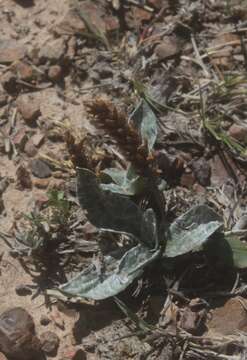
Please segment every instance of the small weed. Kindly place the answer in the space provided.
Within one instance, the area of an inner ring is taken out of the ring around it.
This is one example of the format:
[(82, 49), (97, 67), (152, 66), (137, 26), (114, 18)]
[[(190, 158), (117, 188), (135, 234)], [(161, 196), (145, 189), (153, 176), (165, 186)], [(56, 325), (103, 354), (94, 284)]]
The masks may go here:
[(48, 193), (49, 199), (47, 206), (42, 212), (36, 212), (34, 211), (29, 214), (24, 216), (26, 223), (25, 228), (29, 229), (25, 231), (18, 231), (16, 238), (17, 242), (20, 246), (16, 247), (20, 252), (35, 255), (40, 254), (50, 247), (51, 243), (59, 241), (59, 233), (63, 239), (66, 232), (66, 226), (70, 213), (70, 204), (62, 191), (53, 190)]

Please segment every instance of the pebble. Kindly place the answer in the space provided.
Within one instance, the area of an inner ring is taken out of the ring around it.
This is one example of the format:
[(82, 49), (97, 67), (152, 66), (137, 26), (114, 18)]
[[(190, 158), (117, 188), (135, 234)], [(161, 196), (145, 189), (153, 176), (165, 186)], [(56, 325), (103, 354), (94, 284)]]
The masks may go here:
[(80, 17), (73, 9), (69, 9), (67, 13), (65, 14), (64, 18), (57, 23), (55, 25), (53, 28), (53, 32), (58, 35), (63, 35), (64, 33), (73, 34), (77, 34), (82, 33), (86, 31), (86, 26), (83, 21)]
[(34, 157), (36, 155), (38, 151), (33, 142), (32, 138), (30, 138), (25, 145), (24, 150), (26, 154), (30, 157)]
[(242, 142), (246, 142), (247, 140), (247, 127), (242, 126), (235, 124), (234, 124), (229, 128), (228, 133), (228, 134), (236, 140)]
[(39, 52), (39, 58), (41, 63), (46, 63), (44, 62), (48, 61), (51, 63), (57, 63), (61, 61), (64, 56), (66, 52), (66, 46), (63, 38), (59, 38), (52, 41), (48, 41), (47, 43), (42, 46)]
[(46, 205), (49, 200), (49, 199), (47, 195), (42, 193), (42, 195), (40, 192), (39, 194), (35, 194), (35, 207), (36, 205), (37, 209), (41, 209)]
[(40, 336), (41, 347), (45, 354), (46, 353), (48, 355), (56, 356), (60, 341), (58, 336), (53, 332), (49, 331), (43, 332)]
[(210, 317), (207, 322), (207, 326), (209, 333), (214, 336), (221, 336), (231, 335), (239, 331), (245, 333), (247, 330), (247, 312), (242, 304), (246, 304), (246, 299), (239, 296), (225, 300), (224, 304), (220, 306), (218, 305), (214, 306), (211, 312)]
[(39, 178), (44, 179), (42, 178), (47, 178), (51, 176), (52, 172), (50, 168), (45, 162), (40, 159), (35, 159), (31, 161), (31, 170), (33, 175)]
[(33, 185), (37, 188), (42, 189), (46, 189), (49, 185), (50, 181), (49, 180), (44, 178), (45, 179), (40, 179), (36, 178), (38, 179), (33, 179)]
[(17, 295), (20, 296), (25, 296), (30, 295), (32, 294), (32, 290), (28, 286), (23, 284), (20, 284), (16, 286), (15, 290)]
[(180, 48), (178, 45), (175, 37), (168, 37), (168, 36), (164, 38), (162, 42), (155, 47), (155, 53), (159, 60), (165, 60), (175, 56), (176, 55), (180, 52)]
[(21, 59), (25, 56), (25, 49), (24, 47), (19, 45), (14, 41), (9, 41), (1, 40), (0, 43), (0, 63), (3, 64), (10, 64), (17, 61)]
[(187, 188), (192, 188), (193, 184), (194, 186), (195, 181), (195, 177), (193, 173), (183, 173), (180, 180), (180, 185)]
[(48, 71), (48, 76), (50, 79), (51, 80), (55, 82), (59, 82), (62, 78), (62, 69), (60, 65), (54, 65), (50, 67)]
[(32, 97), (20, 96), (17, 101), (17, 108), (18, 110), (21, 114), (23, 118), (28, 124), (32, 124), (38, 118), (41, 113), (40, 110), (40, 106)]
[(32, 136), (32, 141), (35, 146), (38, 147), (42, 144), (44, 139), (44, 135), (40, 133), (37, 133)]
[(33, 76), (33, 70), (32, 66), (23, 62), (19, 62), (17, 65), (17, 72), (18, 76), (21, 80), (28, 81), (32, 80)]
[(106, 32), (109, 33), (115, 32), (119, 30), (120, 25), (119, 21), (117, 17), (109, 16), (107, 16), (103, 19), (105, 20), (105, 24)]
[(49, 317), (45, 315), (42, 315), (40, 319), (40, 324), (44, 326), (47, 326), (51, 321)]
[(9, 358), (13, 358), (16, 360), (29, 360), (37, 358), (40, 351), (40, 343), (38, 339), (35, 334), (35, 327), (33, 319), (29, 313), (24, 309), (20, 307), (15, 307), (17, 308), (12, 308), (2, 313), (0, 317), (0, 350)]

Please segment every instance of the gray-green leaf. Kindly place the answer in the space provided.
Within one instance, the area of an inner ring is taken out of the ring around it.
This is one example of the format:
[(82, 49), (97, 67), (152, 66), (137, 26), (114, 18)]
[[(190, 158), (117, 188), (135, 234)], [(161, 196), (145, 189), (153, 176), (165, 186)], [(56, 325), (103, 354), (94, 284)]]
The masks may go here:
[(229, 246), (230, 246), (232, 253), (232, 255), (233, 265), (238, 268), (247, 268), (247, 247), (246, 243), (242, 242), (238, 237), (233, 235), (228, 235), (230, 236), (225, 236), (225, 239)]
[(174, 257), (199, 249), (203, 243), (205, 243), (213, 233), (221, 227), (223, 222), (220, 216), (214, 211), (206, 205), (198, 205), (193, 207), (187, 212), (175, 220), (170, 226), (167, 235), (167, 240), (166, 247), (164, 255), (168, 257)]
[(77, 191), (79, 202), (82, 208), (87, 211), (88, 220), (96, 227), (103, 230), (124, 233), (130, 234), (140, 239), (141, 227), (143, 215), (142, 211), (137, 206), (134, 202), (125, 197), (109, 191), (103, 191), (100, 187), (96, 177), (94, 173), (86, 169), (77, 168)]
[(141, 100), (134, 111), (132, 113), (129, 120), (140, 133), (142, 140), (143, 144), (147, 144), (149, 152), (151, 152), (156, 140), (158, 131), (157, 128), (157, 118), (155, 114), (147, 102), (143, 99), (141, 99)]
[(129, 196), (132, 196), (138, 194), (143, 191), (146, 183), (145, 179), (136, 173), (134, 168), (131, 164), (127, 170), (123, 170), (119, 169), (111, 168), (103, 170), (102, 173), (107, 175), (115, 182), (108, 184), (101, 184), (100, 187), (104, 190), (109, 190), (109, 191)]
[(104, 260), (104, 267), (105, 269), (103, 274), (99, 274), (94, 264), (92, 265), (67, 283), (59, 287), (59, 290), (66, 295), (71, 297), (73, 296), (85, 298), (90, 298), (96, 300), (101, 300), (116, 295), (128, 287), (133, 281), (133, 280), (141, 275), (144, 267), (154, 260), (160, 255), (160, 251), (153, 252), (144, 245), (139, 245), (125, 252), (125, 253), (119, 260), (119, 256), (107, 255)]

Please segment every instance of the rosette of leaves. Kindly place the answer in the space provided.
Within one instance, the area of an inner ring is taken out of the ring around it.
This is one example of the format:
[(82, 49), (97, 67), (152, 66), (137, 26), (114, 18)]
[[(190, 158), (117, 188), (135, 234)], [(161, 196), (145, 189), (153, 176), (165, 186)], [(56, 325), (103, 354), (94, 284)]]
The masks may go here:
[(205, 205), (197, 205), (181, 216), (166, 229), (165, 233), (160, 236), (155, 215), (152, 209), (142, 210), (132, 201), (124, 195), (102, 189), (94, 173), (86, 169), (78, 169), (77, 184), (78, 199), (81, 206), (86, 212), (89, 221), (100, 230), (127, 234), (136, 241), (133, 247), (123, 247), (113, 253), (108, 254), (104, 259), (104, 270), (100, 275), (94, 264), (60, 287), (59, 291), (69, 297), (76, 296), (98, 300), (113, 296), (127, 288), (136, 278), (141, 276), (145, 267), (159, 258), (175, 257), (189, 252), (198, 250), (222, 225), (222, 219), (211, 209)]
[[(86, 212), (89, 221), (100, 230), (124, 234), (133, 240), (132, 247), (123, 246), (116, 251), (105, 256), (103, 262), (103, 269), (100, 274), (97, 267), (93, 264), (59, 288), (59, 292), (64, 294), (68, 297), (78, 297), (99, 300), (114, 296), (128, 287), (136, 278), (141, 276), (145, 268), (159, 258), (164, 261), (168, 258), (172, 258), (203, 249), (209, 254), (213, 245), (219, 254), (224, 244), (224, 249), (231, 247), (227, 254), (232, 256), (233, 264), (238, 267), (245, 267), (246, 246), (243, 250), (242, 243), (224, 238), (222, 244), (222, 236), (213, 237), (213, 241), (207, 242), (222, 226), (224, 220), (213, 210), (205, 205), (196, 205), (169, 225), (158, 224), (154, 211), (150, 209), (143, 211), (129, 197), (138, 193), (145, 185), (145, 180), (137, 174), (131, 165), (127, 170), (107, 169), (102, 173), (114, 182), (100, 184), (94, 173), (89, 170), (81, 168), (77, 168), (77, 192), (80, 205)], [(147, 147), (149, 155), (151, 154), (157, 135), (157, 118), (145, 96), (130, 116), (129, 123), (138, 131), (143, 145)], [(207, 250), (204, 244), (210, 244)]]

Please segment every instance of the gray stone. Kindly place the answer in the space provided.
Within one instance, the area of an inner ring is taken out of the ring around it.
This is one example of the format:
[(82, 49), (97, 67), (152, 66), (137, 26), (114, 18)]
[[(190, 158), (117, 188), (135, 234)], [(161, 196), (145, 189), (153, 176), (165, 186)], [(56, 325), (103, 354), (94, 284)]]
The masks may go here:
[(31, 170), (33, 175), (39, 178), (46, 178), (51, 176), (52, 172), (49, 166), (43, 161), (39, 159), (35, 159), (31, 161)]

